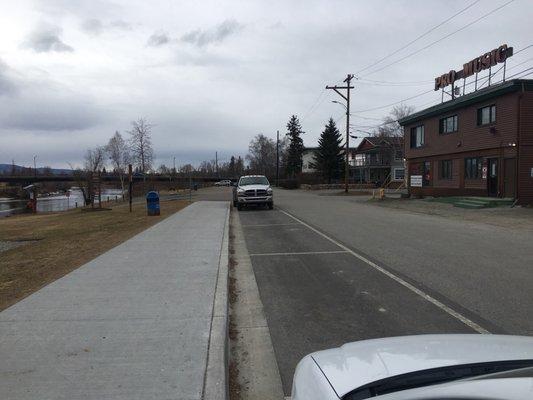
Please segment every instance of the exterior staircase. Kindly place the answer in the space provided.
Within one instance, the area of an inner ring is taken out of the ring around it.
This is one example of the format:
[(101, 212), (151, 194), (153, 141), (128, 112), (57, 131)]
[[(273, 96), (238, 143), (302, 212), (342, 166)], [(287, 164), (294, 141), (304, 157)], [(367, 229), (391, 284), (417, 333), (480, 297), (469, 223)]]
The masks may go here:
[(510, 198), (503, 198), (481, 197), (438, 197), (431, 200), (434, 201), (452, 204), (456, 207), (464, 208), (469, 209), (476, 209), (491, 208), (501, 206), (509, 206), (514, 203), (514, 199)]

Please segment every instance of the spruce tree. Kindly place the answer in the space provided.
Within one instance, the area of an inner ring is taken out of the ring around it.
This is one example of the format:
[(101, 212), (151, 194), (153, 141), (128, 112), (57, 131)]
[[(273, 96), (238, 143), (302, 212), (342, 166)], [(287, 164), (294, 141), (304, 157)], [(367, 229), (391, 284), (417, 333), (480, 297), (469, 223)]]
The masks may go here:
[(314, 160), (310, 167), (317, 169), (321, 173), (323, 177), (329, 184), (333, 179), (337, 179), (340, 177), (344, 167), (344, 158), (341, 152), (342, 136), (337, 128), (334, 120), (330, 118), (324, 130), (321, 134), (318, 144), (319, 144), (318, 149), (314, 157)]
[(287, 125), (287, 136), (289, 140), (289, 144), (287, 152), (286, 167), (286, 174), (293, 179), (295, 174), (300, 173), (302, 169), (302, 156), (304, 149), (303, 141), (301, 136), (304, 132), (296, 115), (293, 114)]

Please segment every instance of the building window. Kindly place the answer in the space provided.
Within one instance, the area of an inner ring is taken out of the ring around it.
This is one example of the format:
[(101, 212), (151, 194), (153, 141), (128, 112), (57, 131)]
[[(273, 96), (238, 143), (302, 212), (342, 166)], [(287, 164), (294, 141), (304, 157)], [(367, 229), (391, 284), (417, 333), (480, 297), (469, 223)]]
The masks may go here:
[(426, 161), (424, 162), (423, 163), (423, 186), (430, 186), (431, 184), (431, 163), (430, 161)]
[(412, 130), (411, 131), (410, 138), (410, 147), (413, 148), (419, 148), (423, 146), (425, 141), (424, 138), (424, 127), (425, 126), (421, 125), (410, 129)]
[(458, 118), (456, 114), (452, 116), (440, 119), (440, 124), (439, 131), (441, 134), (445, 134), (455, 132), (458, 130)]
[(441, 179), (452, 179), (452, 167), (453, 165), (452, 160), (442, 160), (440, 161), (439, 170), (439, 174)]
[(480, 156), (476, 158), (466, 158), (465, 161), (465, 178), (470, 179), (480, 179), (482, 175), (482, 168), (483, 160)]
[(394, 168), (393, 171), (393, 180), (398, 181), (404, 180), (405, 176), (405, 169), (403, 168)]
[(403, 150), (395, 150), (394, 157), (394, 158), (396, 161), (400, 161), (403, 160), (404, 156)]
[(491, 105), (478, 109), (477, 112), (477, 124), (478, 126), (490, 124), (495, 122), (496, 120), (496, 105)]

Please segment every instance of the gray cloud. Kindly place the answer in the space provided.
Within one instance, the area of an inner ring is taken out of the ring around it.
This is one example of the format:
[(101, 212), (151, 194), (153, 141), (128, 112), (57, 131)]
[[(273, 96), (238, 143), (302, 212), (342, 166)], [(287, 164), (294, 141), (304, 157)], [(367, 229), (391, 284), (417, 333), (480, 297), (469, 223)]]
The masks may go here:
[(192, 44), (198, 47), (203, 47), (212, 44), (220, 43), (230, 36), (242, 30), (243, 26), (233, 19), (227, 19), (220, 24), (213, 28), (205, 30), (198, 29), (187, 33), (181, 37), (182, 41)]
[(10, 75), (10, 69), (8, 65), (0, 59), (0, 96), (10, 95), (17, 92), (17, 86), (14, 79)]
[(157, 47), (170, 43), (171, 39), (166, 33), (162, 32), (158, 33), (155, 33), (150, 36), (147, 41), (147, 46), (153, 47)]
[(109, 23), (109, 26), (113, 28), (124, 30), (131, 30), (132, 28), (131, 24), (125, 21), (121, 20), (114, 20)]
[(58, 52), (73, 52), (74, 48), (64, 43), (61, 39), (62, 29), (55, 26), (43, 26), (33, 31), (28, 37), (28, 39), (23, 44), (23, 46), (31, 49), (37, 52), (49, 52), (53, 51)]
[(19, 101), (0, 102), (2, 109), (0, 112), (0, 120), (4, 128), (20, 129), (26, 131), (53, 131), (80, 130), (86, 129), (95, 126), (101, 119), (93, 104), (72, 97), (62, 98), (52, 97), (45, 99), (38, 99), (25, 97)]
[(81, 23), (81, 29), (86, 33), (92, 35), (101, 35), (104, 31), (113, 29), (118, 30), (130, 30), (132, 29), (131, 25), (127, 22), (122, 20), (115, 20), (108, 23), (105, 23), (98, 19), (94, 18), (85, 20)]
[(101, 34), (104, 28), (103, 23), (98, 19), (90, 19), (83, 21), (81, 25), (81, 29), (88, 34), (97, 35)]
[(0, 59), (0, 124), (1, 128), (18, 129), (25, 131), (51, 131), (82, 130), (96, 125), (105, 119), (105, 112), (99, 109), (87, 95), (74, 92), (63, 86), (47, 79), (40, 78), (34, 79), (26, 77), (12, 68)]

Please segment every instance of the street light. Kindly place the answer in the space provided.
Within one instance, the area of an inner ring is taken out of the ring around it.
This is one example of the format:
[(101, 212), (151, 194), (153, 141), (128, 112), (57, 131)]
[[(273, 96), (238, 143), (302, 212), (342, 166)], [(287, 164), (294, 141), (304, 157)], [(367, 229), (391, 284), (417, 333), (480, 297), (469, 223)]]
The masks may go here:
[(333, 100), (332, 103), (335, 103), (341, 105), (347, 110), (347, 106), (345, 104), (335, 100)]
[(364, 133), (371, 136), (375, 135), (371, 132), (370, 132), (362, 130), (356, 129), (357, 133), (358, 132)]

